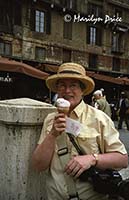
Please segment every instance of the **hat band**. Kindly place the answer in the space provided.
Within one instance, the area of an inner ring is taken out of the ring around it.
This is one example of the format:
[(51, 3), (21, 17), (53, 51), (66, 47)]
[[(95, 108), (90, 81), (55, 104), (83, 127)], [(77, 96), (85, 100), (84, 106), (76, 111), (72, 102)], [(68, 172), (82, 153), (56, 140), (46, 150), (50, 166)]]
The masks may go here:
[(82, 75), (81, 73), (73, 71), (68, 70), (64, 70), (64, 71), (58, 73), (60, 74), (64, 73), (68, 73), (71, 74), (72, 73)]

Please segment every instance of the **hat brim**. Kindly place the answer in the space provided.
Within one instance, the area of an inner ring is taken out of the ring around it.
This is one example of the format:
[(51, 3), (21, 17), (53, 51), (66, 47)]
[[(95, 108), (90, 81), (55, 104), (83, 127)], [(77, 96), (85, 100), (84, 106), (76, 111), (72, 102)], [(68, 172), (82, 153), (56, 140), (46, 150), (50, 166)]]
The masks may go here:
[(57, 86), (56, 84), (59, 79), (75, 79), (80, 81), (85, 85), (85, 89), (83, 91), (83, 95), (87, 95), (91, 93), (93, 90), (95, 86), (95, 84), (93, 80), (94, 79), (92, 79), (89, 77), (85, 75), (85, 76), (74, 74), (62, 73), (64, 74), (58, 74), (52, 75), (46, 79), (46, 84), (47, 86), (51, 91), (56, 93), (57, 91)]

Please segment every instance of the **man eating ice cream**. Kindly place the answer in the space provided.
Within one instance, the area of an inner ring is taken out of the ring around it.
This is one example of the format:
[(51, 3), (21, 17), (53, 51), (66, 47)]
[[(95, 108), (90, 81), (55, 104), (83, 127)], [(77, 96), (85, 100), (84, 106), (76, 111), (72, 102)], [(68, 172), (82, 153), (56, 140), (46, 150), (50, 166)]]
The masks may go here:
[[(47, 177), (46, 181), (47, 199), (50, 200), (69, 200), (67, 199), (76, 200), (93, 200), (91, 199), (101, 200), (108, 199), (108, 197), (94, 191), (92, 184), (88, 180), (83, 182), (78, 178), (83, 172), (93, 166), (102, 169), (113, 168), (117, 169), (127, 167), (128, 163), (128, 158), (127, 153), (123, 144), (119, 139), (119, 134), (115, 128), (111, 119), (104, 113), (84, 103), (83, 96), (91, 93), (94, 89), (94, 81), (86, 75), (85, 69), (81, 65), (74, 63), (64, 63), (59, 68), (57, 74), (51, 76), (47, 78), (46, 83), (50, 90), (58, 94), (58, 98), (62, 98), (68, 101), (70, 105), (68, 112), (68, 117), (78, 122), (85, 128), (80, 131), (76, 139), (78, 143), (86, 154), (84, 155), (79, 155), (77, 150), (71, 142), (67, 133), (65, 132), (66, 128), (66, 114), (57, 108), (57, 112), (51, 113), (46, 117), (40, 138), (32, 157), (32, 164), (35, 169), (40, 172), (47, 169)], [(61, 102), (57, 102), (57, 106), (62, 108), (64, 106), (60, 106)]]

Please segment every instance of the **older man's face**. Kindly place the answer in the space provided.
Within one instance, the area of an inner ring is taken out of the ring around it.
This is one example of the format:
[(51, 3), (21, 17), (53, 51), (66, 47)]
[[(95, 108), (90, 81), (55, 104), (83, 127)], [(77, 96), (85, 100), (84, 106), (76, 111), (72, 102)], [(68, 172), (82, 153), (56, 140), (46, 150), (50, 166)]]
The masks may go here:
[(58, 81), (57, 88), (57, 92), (59, 97), (62, 98), (66, 99), (71, 103), (71, 107), (72, 109), (76, 107), (80, 102), (82, 98), (83, 92), (80, 86), (79, 80), (78, 82), (76, 79), (62, 79)]
[(103, 96), (96, 94), (98, 95), (94, 95), (94, 97), (96, 100), (101, 98)]

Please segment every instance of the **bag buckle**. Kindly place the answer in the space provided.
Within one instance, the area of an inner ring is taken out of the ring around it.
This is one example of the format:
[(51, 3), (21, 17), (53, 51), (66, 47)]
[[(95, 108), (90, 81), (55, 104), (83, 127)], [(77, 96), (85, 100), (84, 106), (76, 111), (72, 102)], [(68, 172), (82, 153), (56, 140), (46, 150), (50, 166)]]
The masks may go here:
[(59, 157), (60, 156), (64, 155), (68, 153), (68, 148), (66, 147), (59, 149), (57, 153), (58, 153)]

